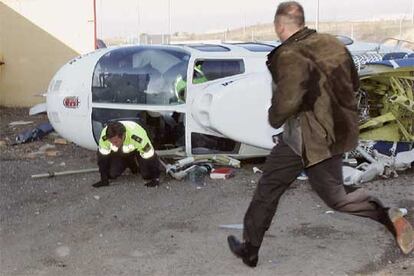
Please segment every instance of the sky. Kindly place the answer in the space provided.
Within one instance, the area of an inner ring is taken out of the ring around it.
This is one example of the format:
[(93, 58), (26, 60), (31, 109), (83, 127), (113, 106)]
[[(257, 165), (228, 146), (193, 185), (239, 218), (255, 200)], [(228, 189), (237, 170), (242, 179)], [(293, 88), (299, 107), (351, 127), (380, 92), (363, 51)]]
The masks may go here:
[[(168, 0), (96, 0), (97, 8), (97, 22), (99, 36), (104, 38), (118, 36), (132, 36), (138, 33), (169, 33), (170, 27), (172, 32), (194, 32), (199, 33), (219, 31), (261, 23), (271, 23), (277, 6), (282, 1), (266, 0), (243, 1), (239, 0)], [(408, 20), (412, 20), (414, 0), (319, 0), (319, 16), (321, 21), (344, 20), (370, 20), (391, 18), (396, 19), (404, 18)], [(298, 0), (304, 6), (306, 20), (313, 21), (316, 17), (318, 0)]]

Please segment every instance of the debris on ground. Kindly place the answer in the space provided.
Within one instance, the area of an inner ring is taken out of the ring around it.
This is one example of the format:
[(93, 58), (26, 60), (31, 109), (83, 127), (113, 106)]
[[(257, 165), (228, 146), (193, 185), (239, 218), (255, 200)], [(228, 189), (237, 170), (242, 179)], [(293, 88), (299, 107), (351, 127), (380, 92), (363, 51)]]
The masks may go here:
[(211, 170), (212, 169), (207, 166), (199, 165), (194, 165), (191, 170), (188, 171), (187, 177), (190, 182), (198, 188), (205, 186), (205, 177)]
[(100, 170), (97, 168), (87, 168), (89, 169), (72, 170), (57, 172), (52, 172), (52, 171), (45, 173), (32, 175), (31, 178), (41, 178), (58, 176), (74, 174), (86, 173), (93, 172), (97, 172)]
[(378, 141), (376, 142), (371, 141), (367, 142), (360, 142), (360, 144), (352, 154), (357, 157), (363, 158), (367, 162), (360, 163), (357, 167), (343, 166), (343, 176), (345, 185), (352, 185), (359, 184), (373, 180), (378, 176), (386, 178), (392, 177), (397, 177), (398, 175), (397, 171), (402, 171), (411, 168), (414, 161), (414, 152), (413, 143), (409, 142), (390, 142)]
[(208, 173), (212, 170), (214, 164), (229, 166), (235, 167), (236, 168), (240, 168), (240, 161), (236, 159), (227, 156), (221, 155), (214, 155), (212, 156), (196, 156), (188, 157), (181, 159), (177, 161), (173, 164), (166, 163), (160, 159), (160, 164), (165, 168), (165, 173), (170, 175), (175, 179), (180, 180), (184, 179), (190, 172), (194, 170), (198, 167), (202, 166), (206, 167)]
[(65, 145), (69, 144), (68, 143), (68, 141), (66, 139), (62, 138), (57, 138), (54, 140), (54, 144)]
[(299, 180), (304, 181), (308, 180), (308, 177), (305, 171), (302, 171), (297, 178)]
[(34, 122), (32, 121), (23, 121), (19, 120), (21, 121), (16, 121), (9, 123), (9, 126), (13, 127), (14, 126), (26, 125), (31, 124)]
[(226, 229), (242, 230), (243, 230), (243, 224), (221, 224), (223, 225), (219, 225), (219, 228)]
[(52, 157), (58, 155), (58, 150), (57, 152), (55, 145), (45, 144), (38, 149), (38, 151), (32, 152), (27, 155), (28, 158), (33, 159), (39, 156), (44, 155)]
[(26, 143), (38, 140), (42, 138), (48, 134), (53, 131), (53, 129), (52, 125), (48, 122), (40, 124), (34, 128), (25, 131), (21, 133), (16, 136), (15, 141), (12, 145), (23, 144), (21, 143)]
[(210, 176), (211, 179), (227, 179), (234, 176), (235, 174), (235, 173), (234, 169), (226, 167), (219, 167), (221, 168), (216, 168), (211, 171)]
[(253, 172), (254, 174), (259, 173), (263, 173), (263, 171), (257, 167), (253, 167)]

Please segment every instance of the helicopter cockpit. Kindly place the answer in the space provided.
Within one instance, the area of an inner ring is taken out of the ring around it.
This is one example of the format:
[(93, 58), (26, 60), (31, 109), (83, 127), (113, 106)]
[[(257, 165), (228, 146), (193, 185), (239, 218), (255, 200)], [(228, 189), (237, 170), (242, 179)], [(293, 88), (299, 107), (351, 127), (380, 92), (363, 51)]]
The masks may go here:
[(119, 103), (161, 105), (175, 105), (185, 103), (184, 95), (178, 95), (177, 86), (178, 81), (186, 78), (189, 59), (190, 55), (184, 51), (177, 49), (134, 47), (115, 49), (107, 53), (101, 57), (96, 66), (93, 74), (92, 91), (92, 102), (101, 103)]

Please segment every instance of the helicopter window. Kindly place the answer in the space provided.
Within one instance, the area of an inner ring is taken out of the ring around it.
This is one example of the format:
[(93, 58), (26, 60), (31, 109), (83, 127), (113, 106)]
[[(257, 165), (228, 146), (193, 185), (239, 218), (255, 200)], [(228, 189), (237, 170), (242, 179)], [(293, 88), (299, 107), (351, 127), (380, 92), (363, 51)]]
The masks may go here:
[(145, 47), (140, 46), (117, 49), (113, 50), (104, 55), (98, 62), (93, 75), (92, 88), (92, 101), (103, 103), (129, 103), (159, 105), (173, 105), (185, 103), (185, 95), (180, 95), (177, 89), (177, 83), (186, 78), (189, 57), (189, 53), (176, 49)]
[(193, 73), (193, 83), (196, 84), (208, 81), (210, 81), (235, 75), (245, 73), (244, 63), (242, 59), (233, 60), (227, 59), (215, 60), (217, 59), (207, 59), (205, 60), (196, 60)]

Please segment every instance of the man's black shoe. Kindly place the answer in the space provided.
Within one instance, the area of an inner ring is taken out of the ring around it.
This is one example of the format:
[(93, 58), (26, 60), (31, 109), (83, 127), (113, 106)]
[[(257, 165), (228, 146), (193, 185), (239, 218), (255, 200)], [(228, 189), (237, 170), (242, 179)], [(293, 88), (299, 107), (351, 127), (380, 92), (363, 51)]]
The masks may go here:
[(159, 186), (160, 183), (158, 178), (154, 179), (153, 179), (146, 183), (145, 186), (148, 187), (154, 187)]
[(245, 264), (250, 267), (256, 267), (258, 260), (258, 247), (254, 247), (247, 243), (241, 243), (235, 236), (231, 235), (227, 237), (229, 247), (233, 254), (239, 258), (242, 258), (244, 264)]
[(109, 181), (105, 180), (107, 181), (100, 180), (102, 181), (99, 181), (93, 184), (92, 186), (96, 188), (102, 187), (105, 186), (109, 186)]

